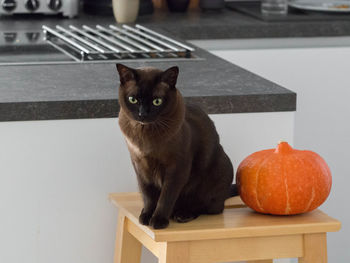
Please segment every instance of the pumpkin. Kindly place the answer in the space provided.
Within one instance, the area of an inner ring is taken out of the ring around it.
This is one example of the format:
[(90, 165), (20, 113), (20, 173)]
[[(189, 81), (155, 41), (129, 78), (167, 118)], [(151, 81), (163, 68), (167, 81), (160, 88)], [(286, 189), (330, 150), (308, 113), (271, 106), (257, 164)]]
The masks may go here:
[(237, 184), (241, 198), (246, 205), (258, 212), (262, 213), (280, 215), (291, 215), (303, 213), (314, 210), (322, 204), (327, 198), (330, 192), (332, 183), (332, 179), (330, 170), (325, 161), (317, 153), (310, 151), (293, 149), (287, 142), (280, 142), (276, 149), (271, 149), (259, 151), (252, 154), (243, 160), (240, 164), (237, 171)]

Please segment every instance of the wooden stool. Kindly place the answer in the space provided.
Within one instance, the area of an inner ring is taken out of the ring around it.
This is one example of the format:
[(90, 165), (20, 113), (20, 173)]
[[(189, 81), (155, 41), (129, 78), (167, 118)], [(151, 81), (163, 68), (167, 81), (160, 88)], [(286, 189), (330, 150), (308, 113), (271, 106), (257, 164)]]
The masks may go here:
[(142, 245), (148, 249), (158, 258), (160, 263), (205, 263), (239, 261), (248, 261), (252, 263), (272, 263), (275, 258), (299, 258), (299, 263), (327, 263), (327, 249), (326, 236), (327, 232), (334, 232), (340, 229), (341, 223), (319, 210), (296, 216), (273, 216), (256, 213), (244, 206), (239, 196), (226, 200), (224, 213), (219, 215), (203, 215), (193, 221), (182, 224), (171, 221), (168, 229), (156, 230), (139, 224), (138, 220), (143, 204), (139, 193), (110, 194), (109, 198), (119, 209), (114, 263), (140, 263)]

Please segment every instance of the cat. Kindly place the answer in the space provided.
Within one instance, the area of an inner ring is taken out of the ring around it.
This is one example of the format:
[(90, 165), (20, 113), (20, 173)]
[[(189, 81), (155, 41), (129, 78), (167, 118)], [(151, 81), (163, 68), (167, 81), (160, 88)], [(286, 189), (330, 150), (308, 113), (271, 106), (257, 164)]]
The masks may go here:
[(170, 218), (178, 222), (187, 222), (194, 219), (202, 214), (217, 214), (222, 212), (224, 208), (224, 201), (231, 196), (237, 195), (237, 185), (232, 185), (233, 177), (233, 165), (220, 144), (218, 135), (214, 124), (206, 113), (196, 106), (185, 103), (183, 98), (176, 86), (179, 70), (176, 66), (170, 68), (164, 71), (154, 68), (142, 68), (134, 69), (121, 64), (116, 64), (120, 79), (119, 96), (120, 111), (119, 116), (119, 125), (124, 136), (130, 153), (132, 163), (136, 174), (144, 205), (139, 220), (141, 224), (150, 226), (156, 229), (167, 228)]

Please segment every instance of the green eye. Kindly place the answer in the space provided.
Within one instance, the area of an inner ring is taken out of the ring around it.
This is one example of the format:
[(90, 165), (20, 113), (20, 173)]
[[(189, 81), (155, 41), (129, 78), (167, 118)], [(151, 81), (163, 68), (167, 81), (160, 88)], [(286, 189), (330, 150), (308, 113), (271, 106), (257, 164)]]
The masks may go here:
[(160, 106), (162, 103), (163, 102), (161, 98), (157, 98), (153, 100), (153, 105), (158, 106)]
[(136, 98), (132, 96), (129, 96), (128, 99), (131, 104), (136, 104), (138, 102)]

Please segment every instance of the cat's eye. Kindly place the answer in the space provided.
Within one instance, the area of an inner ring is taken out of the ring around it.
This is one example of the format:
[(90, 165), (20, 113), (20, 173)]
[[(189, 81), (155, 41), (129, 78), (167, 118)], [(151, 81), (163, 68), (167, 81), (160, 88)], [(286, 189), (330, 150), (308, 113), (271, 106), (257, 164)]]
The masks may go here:
[(153, 105), (158, 106), (160, 106), (162, 104), (163, 100), (161, 98), (157, 98), (153, 100)]
[(132, 96), (129, 96), (128, 99), (131, 104), (136, 104), (138, 102), (136, 98)]

